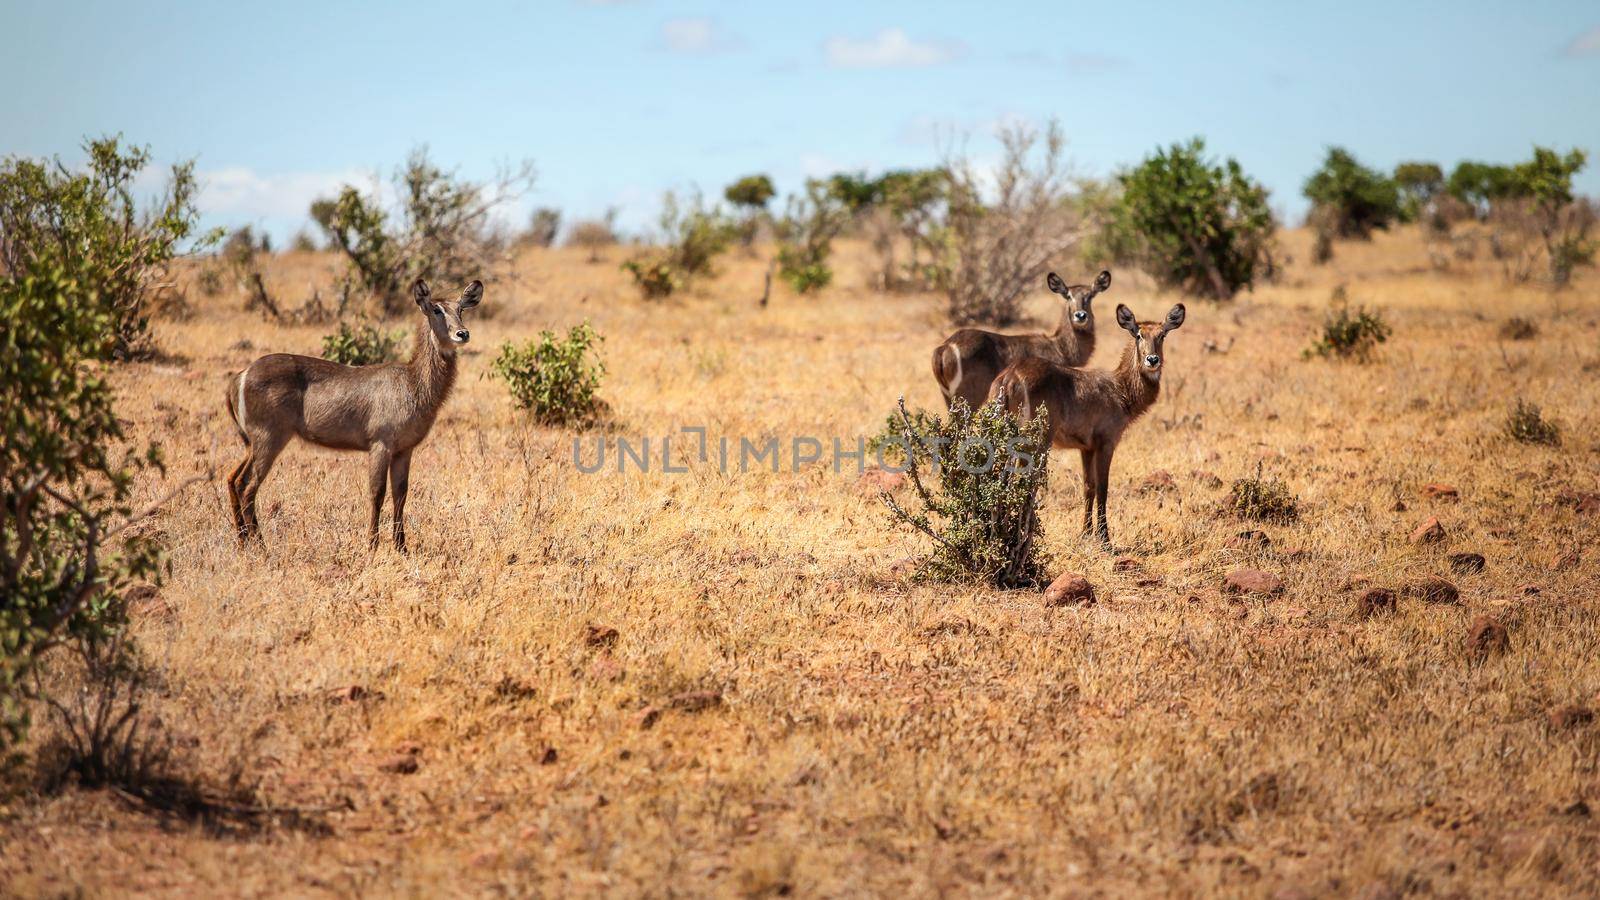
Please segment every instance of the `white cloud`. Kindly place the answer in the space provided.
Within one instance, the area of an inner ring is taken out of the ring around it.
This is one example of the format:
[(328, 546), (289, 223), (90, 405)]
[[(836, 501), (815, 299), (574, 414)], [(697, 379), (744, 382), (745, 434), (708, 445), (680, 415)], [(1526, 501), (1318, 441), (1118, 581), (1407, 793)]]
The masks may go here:
[(958, 42), (914, 42), (902, 28), (888, 28), (865, 40), (857, 40), (841, 36), (830, 37), (823, 45), (828, 64), (840, 68), (926, 67), (951, 62), (964, 54), (964, 47)]
[(662, 25), (660, 33), (662, 44), (668, 51), (692, 55), (703, 55), (727, 51), (736, 48), (739, 42), (722, 32), (712, 19), (705, 17), (688, 17), (669, 20)]
[(1566, 56), (1576, 57), (1600, 55), (1600, 25), (1576, 36), (1566, 49)]
[(245, 222), (261, 219), (300, 219), (306, 217), (312, 200), (334, 196), (346, 185), (353, 185), (364, 191), (372, 191), (378, 182), (374, 173), (358, 169), (339, 172), (298, 172), (263, 174), (242, 165), (198, 172), (200, 187), (197, 204), (202, 212), (212, 219)]

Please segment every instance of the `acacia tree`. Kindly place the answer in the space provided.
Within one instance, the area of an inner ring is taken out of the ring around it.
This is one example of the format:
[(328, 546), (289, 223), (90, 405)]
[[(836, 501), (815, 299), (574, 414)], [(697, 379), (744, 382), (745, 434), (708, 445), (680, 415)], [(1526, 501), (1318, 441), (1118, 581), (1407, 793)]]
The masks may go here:
[(752, 246), (759, 231), (762, 220), (767, 215), (767, 206), (776, 193), (771, 179), (763, 173), (742, 177), (725, 188), (724, 197), (734, 208), (739, 219), (737, 229), (740, 243), (747, 248)]
[(1246, 174), (1232, 157), (1218, 164), (1206, 156), (1202, 138), (1155, 152), (1134, 169), (1119, 176), (1121, 195), (1112, 205), (1106, 244), (1117, 258), (1138, 264), (1164, 285), (1223, 300), (1250, 286), (1271, 268), (1270, 250), (1275, 224), (1267, 203), (1268, 191)]
[(1379, 171), (1364, 166), (1343, 147), (1331, 147), (1321, 168), (1305, 181), (1303, 193), (1313, 204), (1313, 221), (1335, 237), (1368, 239), (1374, 230), (1385, 229), (1402, 218), (1401, 196), (1395, 181)]

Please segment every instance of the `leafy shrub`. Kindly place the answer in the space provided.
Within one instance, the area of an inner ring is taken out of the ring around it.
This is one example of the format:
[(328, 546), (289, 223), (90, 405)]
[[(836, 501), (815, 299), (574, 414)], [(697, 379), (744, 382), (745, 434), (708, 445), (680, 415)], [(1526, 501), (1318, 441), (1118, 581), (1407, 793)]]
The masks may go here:
[[(897, 410), (888, 414), (881, 429), (866, 441), (866, 450), (875, 459), (882, 458), (886, 465), (903, 466), (907, 445), (904, 439), (903, 422), (901, 412)], [(939, 415), (919, 407), (909, 413), (913, 432), (921, 435), (940, 434), (945, 426)], [(910, 449), (919, 454), (919, 463), (931, 464), (932, 456), (928, 446), (911, 442)]]
[(739, 212), (739, 221), (736, 226), (738, 241), (747, 248), (752, 246), (761, 229), (762, 222), (766, 217), (768, 204), (776, 191), (770, 178), (762, 173), (743, 177), (724, 188), (724, 198)]
[(549, 424), (563, 424), (590, 420), (598, 410), (599, 402), (595, 395), (605, 371), (603, 361), (590, 358), (590, 352), (603, 339), (585, 322), (570, 329), (565, 339), (560, 339), (551, 331), (542, 331), (538, 337), (519, 347), (506, 342), (492, 365), (492, 374), (506, 381), (516, 406), (531, 411), (538, 422)]
[(831, 282), (833, 273), (827, 264), (833, 240), (848, 223), (848, 213), (842, 203), (830, 194), (825, 183), (817, 180), (808, 180), (805, 196), (790, 196), (786, 216), (777, 224), (779, 274), (798, 293), (803, 294), (824, 288)]
[(1251, 520), (1279, 523), (1293, 522), (1299, 516), (1298, 497), (1281, 481), (1274, 478), (1263, 478), (1259, 463), (1254, 477), (1237, 479), (1232, 483), (1226, 503), (1228, 511), (1238, 517)]
[(1517, 442), (1551, 445), (1558, 445), (1560, 441), (1560, 428), (1558, 424), (1545, 418), (1540, 407), (1519, 397), (1508, 415), (1504, 427), (1508, 436)]
[(560, 231), (561, 217), (560, 210), (548, 207), (542, 207), (534, 210), (530, 217), (529, 227), (523, 236), (524, 243), (538, 247), (552, 247)]
[(1446, 183), (1445, 190), (1449, 195), (1471, 207), (1480, 218), (1486, 216), (1494, 203), (1520, 194), (1516, 176), (1511, 167), (1467, 160), (1458, 163)]
[[(122, 360), (146, 356), (152, 351), (146, 306), (159, 284), (169, 281), (168, 270), (182, 242), (196, 235), (198, 212), (193, 202), (198, 188), (191, 162), (173, 166), (167, 187), (151, 207), (141, 211), (133, 200), (135, 177), (149, 165), (149, 149), (121, 146), (119, 136), (86, 142), (87, 167), (74, 170), (58, 160), (33, 160), (11, 156), (0, 163), (0, 269), (15, 279), (28, 273), (65, 272), (75, 283), (75, 290), (99, 296), (116, 313), (114, 340), (104, 348), (104, 358)], [(214, 232), (198, 236), (193, 249), (203, 249), (218, 238)]]
[(1005, 589), (1041, 586), (1047, 579), (1037, 503), (1047, 481), (1048, 454), (1046, 416), (1040, 415), (1025, 426), (998, 404), (987, 404), (975, 413), (958, 401), (947, 420), (920, 431), (900, 401), (899, 440), (907, 447), (943, 448), (931, 469), (938, 480), (936, 493), (925, 486), (920, 452), (911, 452), (905, 468), (922, 508), (918, 513), (907, 512), (889, 493), (881, 495), (895, 522), (911, 526), (934, 540), (932, 549), (918, 576), (935, 580), (983, 580)]
[(1440, 216), (1435, 204), (1437, 199), (1443, 195), (1445, 188), (1445, 177), (1440, 165), (1432, 162), (1410, 161), (1397, 164), (1393, 172), (1392, 179), (1400, 195), (1401, 220), (1411, 222), (1422, 221), (1439, 231), (1448, 230), (1449, 222)]
[(337, 198), (316, 200), (309, 213), (326, 234), (330, 245), (345, 255), (351, 270), (348, 277), (377, 301), (385, 314), (396, 315), (407, 313), (413, 304), (406, 289), (420, 275), (451, 283), (485, 277), (484, 272), (506, 264), (506, 239), (491, 220), (494, 210), (517, 199), (533, 185), (534, 173), (531, 162), (523, 162), (519, 168), (502, 170), (490, 183), (476, 183), (439, 168), (429, 158), (425, 148), (418, 148), (394, 177), (394, 190), (400, 201), (396, 210), (385, 209), (378, 198), (346, 185)]
[(346, 365), (357, 366), (371, 365), (390, 361), (397, 358), (399, 347), (404, 337), (404, 330), (385, 331), (370, 323), (364, 323), (353, 329), (346, 322), (340, 322), (338, 332), (323, 336), (323, 358)]
[[(126, 613), (121, 596), (135, 580), (159, 578), (160, 549), (152, 537), (122, 530), (131, 522), (129, 500), (135, 474), (147, 467), (161, 468), (158, 450), (112, 452), (125, 438), (110, 385), (92, 363), (107, 358), (124, 339), (125, 297), (93, 289), (106, 282), (105, 259), (95, 253), (118, 244), (112, 242), (55, 255), (43, 252), (24, 259), (24, 269), (8, 269), (0, 278), (0, 315), (8, 326), (0, 350), (0, 494), (0, 657), (0, 761), (9, 757), (29, 726), (29, 702), (49, 686), (32, 675), (53, 648), (103, 641), (123, 627)], [(105, 239), (82, 204), (91, 201), (83, 185), (65, 191), (63, 211), (78, 219), (61, 230)], [(102, 145), (101, 165), (119, 156), (112, 145)], [(72, 271), (59, 267), (63, 260), (79, 267)]]
[(1005, 326), (1020, 318), (1022, 297), (1037, 285), (1054, 262), (1075, 248), (1083, 234), (1068, 205), (1069, 185), (1064, 156), (1065, 136), (1054, 120), (1041, 132), (1022, 126), (1003, 128), (999, 134), (1003, 157), (992, 175), (993, 192), (986, 191), (987, 179), (969, 159), (953, 159), (945, 165), (948, 190), (943, 254), (937, 280), (946, 286), (949, 316), (957, 323), (986, 322)]
[(316, 252), (320, 249), (314, 237), (304, 229), (296, 232), (291, 240), (290, 249), (295, 252), (302, 253)]
[(1511, 340), (1529, 340), (1538, 335), (1538, 329), (1536, 323), (1528, 319), (1520, 317), (1513, 317), (1503, 322), (1498, 333), (1501, 338)]
[(1114, 210), (1107, 244), (1117, 249), (1117, 258), (1140, 265), (1163, 285), (1226, 300), (1266, 275), (1271, 269), (1271, 243), (1275, 227), (1267, 202), (1268, 191), (1245, 173), (1232, 158), (1219, 165), (1206, 158), (1204, 142), (1197, 137), (1186, 144), (1176, 144), (1145, 159), (1138, 167), (1119, 177), (1122, 195)]
[(728, 248), (736, 235), (736, 228), (718, 209), (705, 207), (698, 195), (684, 205), (671, 191), (665, 195), (660, 223), (665, 246), (624, 263), (623, 269), (632, 273), (646, 299), (665, 297), (684, 287), (696, 278), (713, 274), (713, 260)]
[(1325, 318), (1321, 339), (1314, 342), (1305, 352), (1305, 356), (1335, 357), (1365, 362), (1370, 360), (1378, 344), (1386, 342), (1393, 330), (1377, 311), (1369, 312), (1360, 306), (1352, 313), (1348, 308), (1342, 307), (1331, 311)]
[(1316, 220), (1336, 237), (1368, 239), (1373, 230), (1386, 229), (1402, 217), (1400, 190), (1395, 181), (1382, 173), (1362, 165), (1345, 148), (1331, 147), (1322, 167), (1306, 181), (1302, 192), (1320, 214)]

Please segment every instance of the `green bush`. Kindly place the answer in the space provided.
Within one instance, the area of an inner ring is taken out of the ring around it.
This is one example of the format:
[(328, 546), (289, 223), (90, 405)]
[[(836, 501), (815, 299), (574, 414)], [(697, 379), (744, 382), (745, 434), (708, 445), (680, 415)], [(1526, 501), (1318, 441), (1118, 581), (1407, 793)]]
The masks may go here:
[(330, 246), (343, 253), (351, 269), (347, 277), (376, 300), (381, 310), (390, 315), (407, 314), (413, 306), (407, 287), (421, 276), (451, 283), (486, 277), (484, 273), (506, 263), (506, 236), (493, 224), (492, 213), (515, 200), (532, 187), (535, 174), (531, 162), (500, 172), (490, 183), (471, 182), (433, 164), (425, 148), (415, 149), (393, 180), (399, 204), (395, 211), (386, 210), (379, 199), (346, 185), (336, 198), (315, 200), (309, 215), (326, 234)]
[(1433, 206), (1436, 199), (1445, 192), (1445, 179), (1443, 171), (1437, 163), (1416, 161), (1398, 163), (1393, 172), (1392, 179), (1401, 197), (1401, 220), (1410, 222), (1430, 219), (1434, 211)]
[(1370, 361), (1377, 345), (1385, 342), (1392, 333), (1392, 329), (1377, 311), (1369, 312), (1359, 306), (1353, 313), (1347, 308), (1342, 307), (1329, 313), (1325, 319), (1321, 338), (1304, 351), (1304, 356), (1335, 357), (1363, 362)]
[(685, 287), (694, 279), (713, 274), (713, 260), (728, 248), (737, 235), (737, 228), (718, 208), (706, 208), (697, 195), (685, 205), (671, 192), (665, 195), (660, 223), (664, 245), (656, 250), (639, 256), (623, 264), (622, 268), (631, 273), (646, 299), (665, 298)]
[(565, 424), (590, 420), (598, 412), (599, 404), (596, 394), (605, 371), (603, 361), (589, 358), (592, 351), (603, 338), (585, 321), (571, 328), (564, 340), (547, 330), (521, 347), (506, 342), (492, 365), (493, 375), (506, 381), (517, 408), (531, 411), (536, 420), (546, 424)]
[(1120, 176), (1122, 195), (1113, 210), (1107, 244), (1118, 249), (1120, 258), (1140, 265), (1163, 285), (1226, 300), (1271, 270), (1271, 243), (1275, 227), (1267, 202), (1268, 190), (1246, 175), (1233, 158), (1218, 165), (1206, 157), (1204, 142), (1197, 137), (1186, 144), (1176, 144), (1145, 159), (1137, 168)]
[[(0, 356), (0, 494), (0, 655), (0, 760), (9, 759), (28, 728), (31, 703), (47, 682), (35, 681), (32, 674), (54, 647), (77, 649), (109, 639), (126, 623), (122, 594), (136, 579), (158, 579), (160, 551), (153, 538), (113, 526), (113, 518), (127, 520), (133, 476), (144, 467), (161, 468), (157, 449), (113, 451), (125, 438), (109, 382), (93, 363), (108, 358), (125, 339), (126, 297), (93, 289), (106, 281), (105, 260), (86, 248), (62, 254), (78, 271), (63, 270), (49, 254), (37, 254), (22, 270), (10, 269), (0, 279), (0, 317), (7, 325)], [(79, 220), (68, 228), (76, 232), (95, 217), (82, 207), (87, 195), (72, 189), (56, 195), (62, 206), (46, 200), (46, 208)]]
[[(57, 160), (34, 160), (11, 156), (0, 163), (0, 268), (15, 278), (31, 272), (65, 272), (80, 292), (93, 293), (116, 314), (114, 340), (104, 348), (104, 358), (122, 360), (147, 356), (152, 352), (147, 305), (161, 283), (167, 281), (170, 262), (179, 255), (179, 244), (196, 235), (198, 213), (193, 201), (198, 189), (192, 162), (175, 165), (165, 189), (152, 206), (141, 211), (133, 199), (135, 179), (150, 163), (149, 149), (121, 146), (119, 136), (86, 142), (87, 166), (76, 170)], [(192, 249), (202, 249), (217, 240), (217, 233), (206, 233), (193, 242)]]
[(1299, 512), (1298, 497), (1281, 481), (1274, 478), (1263, 478), (1259, 464), (1254, 477), (1237, 479), (1232, 483), (1227, 501), (1227, 508), (1234, 515), (1245, 519), (1278, 523), (1288, 523), (1298, 518)]
[(849, 221), (849, 215), (843, 204), (830, 194), (825, 183), (817, 180), (808, 180), (804, 196), (790, 196), (787, 214), (777, 225), (779, 274), (798, 293), (804, 294), (824, 288), (832, 281), (832, 271), (827, 264), (833, 241)]
[(1047, 481), (1048, 431), (1044, 414), (1025, 425), (998, 404), (987, 404), (974, 414), (959, 400), (945, 422), (919, 423), (910, 417), (902, 400), (899, 406), (899, 443), (914, 448), (941, 448), (939, 461), (931, 469), (938, 482), (933, 491), (924, 484), (922, 454), (913, 449), (905, 469), (922, 508), (916, 512), (907, 511), (888, 492), (881, 495), (895, 523), (909, 526), (933, 539), (933, 547), (919, 570), (919, 577), (936, 580), (982, 580), (1004, 589), (1042, 586), (1047, 581), (1038, 503)]
[(323, 336), (323, 358), (346, 365), (359, 366), (378, 364), (396, 359), (405, 334), (404, 330), (386, 331), (370, 323), (364, 323), (352, 329), (348, 323), (340, 322), (338, 332)]
[(1340, 147), (1331, 147), (1322, 167), (1307, 180), (1303, 189), (1304, 196), (1312, 202), (1319, 227), (1328, 229), (1334, 237), (1368, 239), (1372, 231), (1387, 228), (1402, 217), (1400, 191), (1395, 181), (1382, 173), (1361, 165), (1352, 154)]
[(1452, 172), (1445, 186), (1446, 193), (1471, 207), (1479, 217), (1486, 216), (1492, 205), (1503, 200), (1517, 196), (1521, 193), (1516, 175), (1511, 167), (1467, 160), (1459, 163)]
[(1519, 397), (1508, 414), (1504, 427), (1508, 436), (1517, 442), (1550, 445), (1558, 445), (1560, 441), (1560, 428), (1557, 423), (1545, 418), (1540, 407)]
[[(903, 439), (903, 420), (900, 412), (896, 410), (888, 414), (881, 429), (866, 441), (866, 450), (875, 459), (881, 457), (886, 465), (904, 466), (906, 445)], [(942, 419), (939, 415), (920, 407), (909, 413), (912, 429), (917, 434), (939, 434), (944, 427)], [(932, 458), (927, 446), (913, 443), (910, 448), (919, 454), (919, 464), (931, 464)]]
[(724, 189), (724, 198), (740, 213), (736, 229), (739, 242), (747, 248), (752, 246), (760, 232), (762, 223), (767, 216), (767, 205), (776, 193), (772, 180), (764, 174), (744, 176)]

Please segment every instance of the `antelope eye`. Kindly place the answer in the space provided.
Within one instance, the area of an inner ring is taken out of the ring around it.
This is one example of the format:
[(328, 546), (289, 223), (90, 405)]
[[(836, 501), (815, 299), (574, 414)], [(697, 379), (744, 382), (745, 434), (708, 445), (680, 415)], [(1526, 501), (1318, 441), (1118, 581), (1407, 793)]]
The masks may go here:
[(433, 311), (437, 315), (442, 316), (444, 313), (442, 307), (435, 306)]

